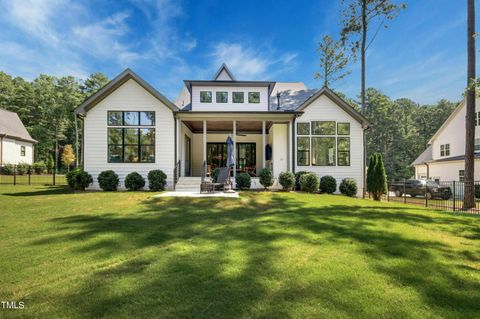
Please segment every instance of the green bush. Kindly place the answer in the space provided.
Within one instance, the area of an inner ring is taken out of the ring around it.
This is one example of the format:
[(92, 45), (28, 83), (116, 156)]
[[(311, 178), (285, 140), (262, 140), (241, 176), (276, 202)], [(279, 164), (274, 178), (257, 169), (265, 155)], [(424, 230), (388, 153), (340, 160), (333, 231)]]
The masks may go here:
[(69, 172), (65, 175), (65, 177), (69, 186), (74, 190), (81, 190), (83, 191), (89, 186), (93, 183), (93, 179), (91, 175), (81, 169), (76, 169)]
[(220, 172), (220, 169), (219, 168), (215, 168), (211, 173), (211, 176), (212, 182), (216, 183)]
[(341, 193), (347, 196), (351, 197), (355, 197), (358, 191), (356, 180), (355, 180), (351, 178), (344, 178), (340, 184), (339, 189)]
[(309, 172), (304, 171), (300, 171), (296, 173), (295, 174), (295, 190), (301, 190), (300, 182), (301, 176), (302, 176), (308, 173)]
[(14, 174), (14, 170), (15, 168), (13, 164), (5, 164), (2, 167), (2, 171), (0, 172), (4, 175), (12, 175)]
[(266, 189), (271, 186), (273, 185), (273, 174), (271, 170), (267, 168), (263, 168), (260, 172), (259, 174), (260, 184)]
[(236, 175), (236, 188), (243, 190), (250, 189), (251, 185), (251, 178), (249, 174), (247, 173), (240, 173)]
[(25, 163), (20, 163), (16, 165), (16, 173), (19, 175), (25, 175), (29, 173), (30, 169), (30, 165)]
[(99, 184), (100, 188), (105, 191), (116, 191), (118, 187), (119, 183), (119, 178), (117, 174), (112, 170), (106, 170), (108, 171), (103, 171), (99, 174), (97, 179)]
[(292, 190), (295, 185), (296, 181), (295, 176), (292, 172), (287, 172), (289, 171), (280, 173), (279, 178), (279, 182), (283, 189), (286, 191)]
[(373, 195), (374, 200), (378, 201), (382, 198), (380, 197), (387, 192), (387, 179), (382, 156), (380, 153), (374, 153), (370, 158), (370, 163), (368, 168), (367, 177), (367, 191)]
[(46, 171), (47, 167), (44, 161), (39, 161), (32, 164), (33, 173), (34, 171), (35, 173), (36, 174), (42, 174)]
[(330, 176), (323, 176), (320, 180), (320, 191), (323, 193), (332, 194), (336, 191), (337, 185), (336, 180), (334, 177)]
[(145, 180), (140, 174), (136, 172), (132, 172), (127, 175), (125, 179), (125, 187), (130, 191), (136, 191), (142, 189), (145, 185)]
[(167, 175), (161, 170), (150, 170), (148, 174), (149, 189), (153, 191), (163, 191), (165, 188), (167, 181)]
[(480, 199), (480, 185), (476, 184), (478, 185), (475, 185), (475, 197), (478, 199)]
[(319, 179), (317, 175), (313, 173), (307, 173), (300, 176), (300, 187), (302, 191), (313, 193), (318, 192), (319, 188)]

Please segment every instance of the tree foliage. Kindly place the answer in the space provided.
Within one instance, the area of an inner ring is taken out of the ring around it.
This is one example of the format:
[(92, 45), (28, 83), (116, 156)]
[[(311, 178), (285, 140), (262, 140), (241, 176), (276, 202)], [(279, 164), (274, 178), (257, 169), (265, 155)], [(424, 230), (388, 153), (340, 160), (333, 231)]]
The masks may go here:
[(345, 69), (349, 61), (348, 55), (346, 53), (345, 48), (341, 41), (336, 41), (329, 35), (325, 35), (319, 44), (317, 51), (319, 55), (320, 67), (320, 71), (315, 74), (315, 79), (323, 80), (323, 85), (327, 87), (332, 83), (345, 77), (351, 73), (351, 71)]
[(384, 166), (383, 161), (382, 155), (379, 153), (375, 153), (370, 156), (369, 174), (367, 174), (367, 189), (373, 196), (374, 200), (380, 200), (382, 194), (386, 194), (387, 190), (387, 178)]
[(61, 161), (64, 165), (65, 167), (70, 168), (70, 166), (74, 163), (76, 158), (73, 150), (72, 145), (68, 144), (64, 146), (62, 154)]

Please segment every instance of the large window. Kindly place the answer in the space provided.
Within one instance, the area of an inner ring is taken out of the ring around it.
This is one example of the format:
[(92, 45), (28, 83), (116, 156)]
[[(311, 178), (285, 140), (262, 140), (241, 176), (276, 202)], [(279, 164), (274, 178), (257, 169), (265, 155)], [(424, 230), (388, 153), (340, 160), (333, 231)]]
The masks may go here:
[[(214, 168), (221, 167), (225, 167), (227, 164), (228, 151), (228, 147), (227, 143), (207, 143), (207, 164)], [(236, 164), (237, 168), (242, 169), (246, 167), (256, 167), (256, 143), (236, 143), (236, 149), (237, 155)]]
[(200, 91), (200, 103), (212, 103), (212, 92), (210, 91)]
[(232, 95), (233, 103), (244, 103), (244, 92), (233, 92)]
[(249, 92), (248, 95), (248, 103), (260, 103), (260, 93), (258, 92)]
[(440, 146), (440, 156), (442, 157), (451, 155), (450, 154), (450, 144), (443, 144), (441, 145)]
[(155, 128), (151, 127), (155, 125), (155, 112), (130, 112), (108, 111), (108, 163), (155, 163)]
[(297, 123), (297, 166), (350, 166), (350, 123), (337, 123), (334, 121), (312, 121), (311, 123), (307, 122), (301, 122)]
[(216, 92), (216, 103), (228, 103), (228, 92)]

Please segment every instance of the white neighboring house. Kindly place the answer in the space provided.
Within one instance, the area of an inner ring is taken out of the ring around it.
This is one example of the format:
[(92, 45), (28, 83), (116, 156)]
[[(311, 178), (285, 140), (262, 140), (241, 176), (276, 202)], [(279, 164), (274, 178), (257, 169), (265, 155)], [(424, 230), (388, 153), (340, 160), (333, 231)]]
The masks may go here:
[[(465, 163), (464, 159), (465, 149), (465, 136), (466, 132), (465, 127), (466, 105), (464, 100), (457, 107), (430, 140), (427, 148), (412, 164), (415, 168), (415, 178), (420, 179), (431, 179), (439, 181), (464, 181)], [(475, 180), (480, 180), (480, 130), (475, 129)], [(480, 99), (476, 99), (476, 103), (475, 124), (476, 128), (480, 126)]]
[(0, 109), (0, 165), (25, 163), (30, 165), (33, 163), (34, 149), (34, 144), (38, 142), (32, 138), (24, 126), (17, 114), (6, 110)]
[[(237, 81), (226, 65), (222, 65), (212, 80), (184, 80), (185, 86), (174, 104), (128, 68), (76, 109), (75, 113), (84, 121), (84, 149), (83, 166), (94, 178), (93, 188), (98, 188), (97, 177), (101, 171), (112, 169), (119, 175), (122, 187), (126, 175), (134, 170), (146, 178), (149, 170), (162, 169), (167, 175), (168, 188), (173, 188), (176, 181), (180, 184), (188, 180), (199, 187), (202, 172), (226, 165), (227, 155), (226, 137), (232, 136), (235, 162), (233, 173), (248, 172), (254, 177), (264, 167), (272, 168), (275, 178), (283, 171), (312, 171), (320, 176), (333, 175), (339, 184), (343, 178), (349, 177), (357, 180), (360, 195), (363, 191), (364, 161), (363, 133), (371, 124), (349, 105), (329, 89), (307, 90), (302, 82)], [(261, 187), (257, 178), (252, 179), (252, 188)]]

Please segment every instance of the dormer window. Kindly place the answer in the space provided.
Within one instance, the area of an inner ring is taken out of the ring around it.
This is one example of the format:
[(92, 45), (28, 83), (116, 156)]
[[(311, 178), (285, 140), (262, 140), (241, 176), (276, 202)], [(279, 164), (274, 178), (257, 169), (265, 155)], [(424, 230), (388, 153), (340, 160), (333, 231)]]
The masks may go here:
[(260, 93), (258, 92), (249, 92), (248, 95), (248, 102), (251, 103), (260, 103)]
[(212, 92), (210, 91), (200, 91), (200, 103), (212, 103)]
[(228, 103), (228, 92), (216, 92), (216, 103)]
[(244, 92), (233, 92), (232, 95), (233, 103), (244, 103)]

